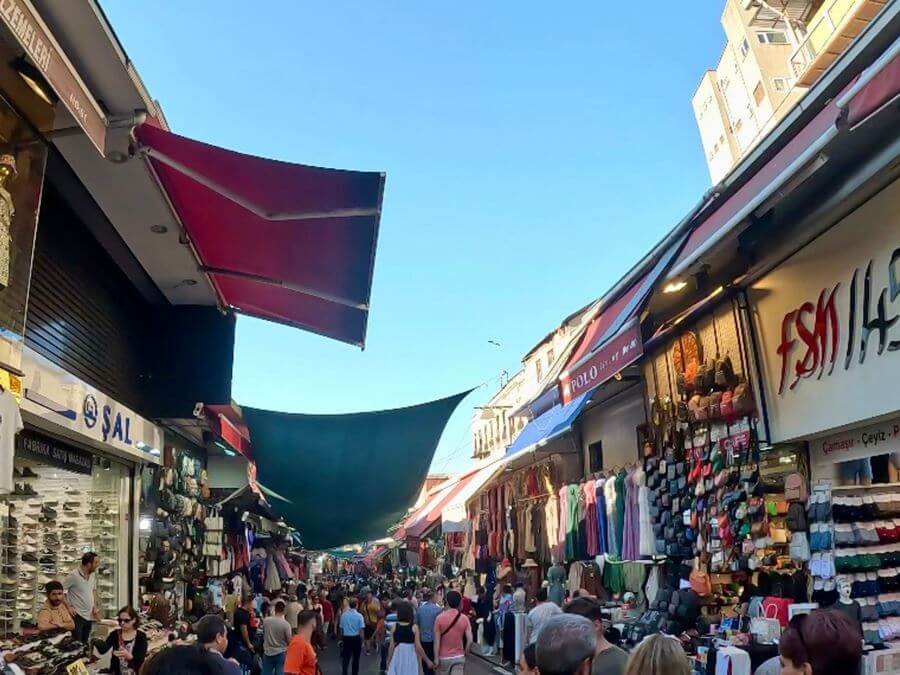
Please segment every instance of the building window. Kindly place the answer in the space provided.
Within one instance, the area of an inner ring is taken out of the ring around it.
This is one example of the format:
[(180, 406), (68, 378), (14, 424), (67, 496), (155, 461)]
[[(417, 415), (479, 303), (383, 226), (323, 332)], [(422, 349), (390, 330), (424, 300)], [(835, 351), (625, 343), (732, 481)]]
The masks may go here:
[(740, 48), (741, 57), (745, 58), (749, 52), (750, 48), (748, 40), (744, 38), (741, 43)]
[(555, 357), (554, 350), (552, 347), (548, 350), (547, 357), (547, 362), (548, 370), (550, 370), (554, 361)]
[(790, 87), (788, 78), (780, 77), (773, 77), (772, 80), (774, 89), (779, 92), (786, 92)]
[(536, 368), (537, 381), (541, 383), (543, 372), (542, 361), (539, 357), (535, 362)]
[(757, 39), (762, 44), (788, 44), (787, 36), (784, 32), (778, 31), (767, 31), (763, 32), (757, 32)]
[(734, 125), (734, 133), (738, 133), (741, 130), (743, 121), (741, 120), (743, 119), (739, 119)]
[(720, 91), (724, 94), (729, 86), (729, 79), (726, 77), (722, 77), (718, 83)]
[(758, 82), (753, 92), (753, 97), (755, 102), (757, 106), (761, 104), (765, 97), (765, 92), (762, 83)]
[(588, 449), (590, 473), (595, 473), (603, 470), (603, 458), (602, 441), (597, 441), (589, 445)]

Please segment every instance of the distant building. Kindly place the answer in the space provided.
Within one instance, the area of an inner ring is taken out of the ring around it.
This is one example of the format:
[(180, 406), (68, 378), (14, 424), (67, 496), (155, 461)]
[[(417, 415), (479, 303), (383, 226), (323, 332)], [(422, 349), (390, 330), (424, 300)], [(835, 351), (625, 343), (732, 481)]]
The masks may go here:
[(715, 69), (705, 72), (691, 100), (712, 182), (717, 184), (774, 127), (886, 4), (888, 0), (726, 0), (721, 22), (726, 36), (726, 45)]
[(522, 359), (523, 368), (510, 378), (503, 378), (498, 392), (483, 406), (477, 410), (472, 420), (473, 448), (473, 458), (477, 460), (495, 459), (503, 454), (532, 416), (528, 405), (544, 392), (557, 386), (558, 378), (577, 340), (583, 333), (585, 324), (593, 318), (594, 303), (572, 314), (534, 346)]

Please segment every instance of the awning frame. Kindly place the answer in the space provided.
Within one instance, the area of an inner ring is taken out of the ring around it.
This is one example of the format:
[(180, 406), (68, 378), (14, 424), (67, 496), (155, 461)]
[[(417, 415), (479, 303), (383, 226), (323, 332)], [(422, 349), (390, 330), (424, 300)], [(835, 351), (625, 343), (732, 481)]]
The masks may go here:
[[(381, 216), (381, 208), (364, 208), (338, 209), (316, 212), (271, 212), (233, 192), (220, 184), (189, 168), (165, 154), (148, 146), (141, 144), (137, 148), (140, 153), (167, 165), (264, 220), (273, 221), (308, 220), (350, 217), (359, 216)], [(382, 171), (381, 176), (383, 184), (385, 175)]]
[[(132, 144), (136, 154), (140, 156), (168, 207), (170, 213), (177, 224), (182, 241), (187, 244), (197, 265), (197, 269), (205, 278), (216, 299), (216, 305), (223, 314), (233, 311), (340, 341), (364, 349), (369, 317), (371, 293), (383, 205), (386, 172), (379, 172), (377, 206), (366, 208), (333, 209), (325, 211), (280, 212), (266, 209), (164, 153), (139, 141), (134, 126), (131, 131)], [(373, 218), (373, 244), (368, 260), (367, 288), (369, 296), (365, 303), (286, 281), (234, 270), (205, 265), (198, 249), (173, 202), (153, 161), (157, 161), (242, 208), (252, 215), (270, 222), (298, 220), (322, 220), (355, 217)], [(215, 274), (276, 287), (362, 312), (361, 340), (350, 339), (329, 333), (302, 321), (268, 314), (262, 315), (229, 303), (224, 292), (215, 279)]]

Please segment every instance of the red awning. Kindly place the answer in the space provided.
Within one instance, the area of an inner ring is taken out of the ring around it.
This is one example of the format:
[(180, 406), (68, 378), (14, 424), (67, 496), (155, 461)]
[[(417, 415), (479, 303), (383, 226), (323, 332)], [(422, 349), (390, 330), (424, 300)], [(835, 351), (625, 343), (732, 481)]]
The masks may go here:
[(443, 508), (468, 485), (470, 481), (478, 475), (479, 471), (475, 470), (465, 474), (455, 482), (439, 489), (437, 493), (427, 500), (425, 504), (407, 518), (394, 535), (396, 540), (420, 539), (426, 535), (435, 527), (440, 524)]
[(848, 122), (851, 126), (855, 126), (900, 96), (900, 53), (894, 57), (871, 78), (859, 92), (852, 96), (848, 106)]
[(209, 427), (221, 439), (249, 460), (253, 462), (253, 456), (249, 430), (242, 419), (239, 411), (232, 405), (205, 405), (204, 409)]
[(173, 206), (203, 268), (215, 288), (222, 304), (242, 313), (298, 327), (363, 347), (365, 339), (376, 245), (385, 179), (383, 173), (346, 171), (299, 165), (246, 155), (178, 136), (148, 123), (135, 128), (135, 137)]
[(802, 160), (809, 149), (813, 147), (815, 142), (829, 132), (836, 132), (835, 124), (839, 116), (839, 112), (833, 100), (798, 133), (739, 189), (693, 230), (672, 268), (672, 275), (683, 273), (709, 243), (736, 224), (734, 219), (745, 217), (742, 212), (753, 203), (756, 198), (761, 198), (767, 194), (766, 188), (770, 186), (795, 163)]
[(581, 342), (569, 359), (559, 379), (560, 398), (564, 406), (581, 394), (602, 384), (642, 356), (642, 343), (640, 325), (637, 317), (657, 282), (666, 272), (686, 240), (682, 235), (670, 243), (668, 249), (664, 250), (651, 269), (643, 273), (614, 301), (606, 304), (588, 326)]

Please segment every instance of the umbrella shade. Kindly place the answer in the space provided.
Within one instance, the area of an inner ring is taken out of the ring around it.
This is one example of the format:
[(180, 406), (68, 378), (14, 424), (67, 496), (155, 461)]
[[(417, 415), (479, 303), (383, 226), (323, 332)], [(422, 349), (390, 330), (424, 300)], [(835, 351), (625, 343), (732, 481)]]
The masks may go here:
[(242, 407), (243, 417), (250, 429), (259, 481), (291, 502), (279, 504), (278, 509), (286, 521), (299, 531), (307, 549), (324, 549), (349, 543), (377, 539), (402, 517), (416, 498), (425, 478), (441, 435), (450, 416), (468, 391), (447, 398), (407, 408), (340, 415), (313, 415), (285, 413)]

